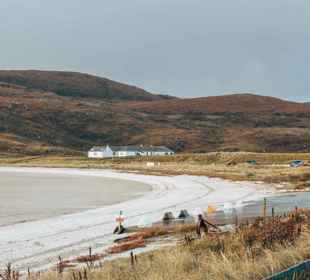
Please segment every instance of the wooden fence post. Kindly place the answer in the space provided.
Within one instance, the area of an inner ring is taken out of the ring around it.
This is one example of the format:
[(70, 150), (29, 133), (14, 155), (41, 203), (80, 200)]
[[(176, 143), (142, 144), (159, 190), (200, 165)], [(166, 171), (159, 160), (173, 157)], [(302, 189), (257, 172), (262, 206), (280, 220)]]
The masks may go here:
[(235, 217), (235, 224), (236, 232), (238, 230), (239, 224), (239, 220), (238, 215), (236, 210)]
[(62, 274), (63, 270), (62, 263), (62, 259), (60, 255), (58, 258), (59, 259), (58, 268), (58, 273), (61, 274)]
[(263, 217), (264, 225), (265, 227), (267, 212), (267, 198), (264, 198), (263, 205)]
[(131, 259), (131, 264), (133, 268), (135, 264), (135, 262), (134, 253), (131, 251), (130, 255)]

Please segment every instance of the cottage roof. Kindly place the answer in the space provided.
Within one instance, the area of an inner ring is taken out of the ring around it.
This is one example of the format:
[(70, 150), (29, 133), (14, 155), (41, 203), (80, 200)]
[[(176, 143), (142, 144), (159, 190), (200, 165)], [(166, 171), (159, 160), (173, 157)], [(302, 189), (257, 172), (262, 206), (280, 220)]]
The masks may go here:
[(148, 146), (146, 147), (142, 147), (142, 150), (145, 152), (166, 152), (164, 153), (169, 152), (173, 152), (172, 150), (164, 146)]
[(117, 151), (136, 152), (141, 152), (141, 148), (140, 146), (136, 146), (130, 145), (132, 146), (110, 146), (111, 150), (115, 152)]

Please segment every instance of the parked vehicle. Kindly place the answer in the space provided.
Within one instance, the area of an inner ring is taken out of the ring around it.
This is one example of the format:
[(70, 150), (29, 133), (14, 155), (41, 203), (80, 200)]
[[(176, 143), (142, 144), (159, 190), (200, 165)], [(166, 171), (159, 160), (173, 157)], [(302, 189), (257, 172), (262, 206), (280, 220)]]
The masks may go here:
[(301, 160), (295, 160), (290, 163), (290, 167), (291, 167), (295, 168), (300, 167), (305, 165), (305, 162)]

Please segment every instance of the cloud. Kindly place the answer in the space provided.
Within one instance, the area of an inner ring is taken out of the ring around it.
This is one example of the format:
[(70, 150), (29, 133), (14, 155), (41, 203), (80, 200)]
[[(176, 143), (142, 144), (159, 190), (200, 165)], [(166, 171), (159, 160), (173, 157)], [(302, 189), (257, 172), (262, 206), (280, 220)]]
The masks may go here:
[(110, 0), (94, 0), (90, 2), (82, 0), (51, 1), (31, 0), (1, 0), (0, 32), (1, 36), (0, 68), (30, 68), (80, 71), (93, 73), (140, 86), (154, 92), (167, 93), (185, 97), (212, 95), (233, 91), (253, 90), (262, 94), (297, 100), (309, 100), (309, 80), (310, 56), (309, 52), (310, 42), (309, 18), (310, 2), (303, 0), (276, 0), (272, 1), (224, 0), (215, 1), (207, 0), (134, 0), (130, 1)]

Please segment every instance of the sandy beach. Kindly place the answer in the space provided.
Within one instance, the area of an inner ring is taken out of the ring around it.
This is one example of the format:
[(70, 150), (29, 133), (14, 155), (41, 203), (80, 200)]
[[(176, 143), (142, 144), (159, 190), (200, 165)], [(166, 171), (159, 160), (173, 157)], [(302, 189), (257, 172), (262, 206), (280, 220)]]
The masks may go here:
[(244, 182), (234, 182), (200, 176), (154, 176), (103, 170), (54, 169), (42, 168), (22, 168), (9, 167), (0, 168), (0, 172), (15, 174), (36, 174), (42, 176), (71, 176), (84, 177), (91, 182), (91, 178), (105, 178), (130, 181), (148, 185), (152, 187), (152, 191), (147, 192), (142, 196), (110, 205), (104, 205), (98, 208), (71, 214), (58, 216), (35, 221), (0, 227), (0, 263), (12, 262), (19, 270), (25, 270), (28, 266), (32, 269), (42, 269), (51, 264), (56, 263), (58, 256), (67, 257), (86, 251), (89, 246), (100, 249), (111, 244), (114, 238), (111, 233), (115, 224), (114, 217), (120, 210), (124, 211), (126, 227), (138, 224), (141, 218), (144, 217), (153, 222), (160, 220), (165, 211), (172, 211), (176, 216), (181, 209), (186, 209), (193, 213), (198, 209), (205, 209), (209, 203), (220, 207), (225, 203), (230, 202), (240, 206), (254, 200), (257, 200), (271, 193), (272, 189), (269, 185)]
[(65, 174), (46, 174), (34, 172), (5, 172), (0, 170), (0, 226), (18, 223), (44, 219), (66, 214), (70, 214), (114, 204), (136, 198), (151, 190), (149, 185), (136, 181), (106, 178), (101, 176), (84, 176)]

